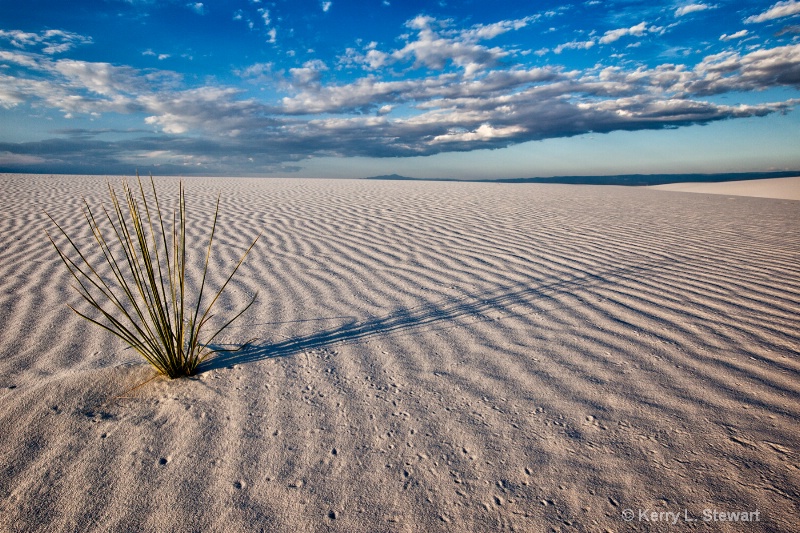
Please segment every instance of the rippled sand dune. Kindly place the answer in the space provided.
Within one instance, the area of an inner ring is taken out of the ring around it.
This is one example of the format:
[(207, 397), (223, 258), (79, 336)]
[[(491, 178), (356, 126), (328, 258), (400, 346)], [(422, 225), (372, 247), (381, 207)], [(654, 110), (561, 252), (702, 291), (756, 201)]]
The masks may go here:
[[(105, 178), (1, 175), (0, 184), (0, 531), (329, 531), (356, 532), (665, 530), (674, 512), (680, 527), (710, 526), (716, 531), (790, 531), (800, 520), (800, 201), (667, 192), (645, 188), (520, 184), (244, 179), (186, 179), (191, 239), (199, 258), (217, 191), (223, 195), (215, 266), (224, 274), (260, 230), (264, 232), (221, 307), (233, 309), (258, 290), (257, 304), (226, 334), (228, 343), (258, 337), (247, 350), (207, 362), (196, 379), (152, 380), (152, 369), (114, 338), (76, 316), (65, 305), (79, 303), (67, 273), (45, 235), (45, 210), (85, 243), (91, 237), (79, 211), (81, 195), (94, 205), (106, 200)], [(754, 523), (704, 522), (706, 511), (749, 513)], [(176, 179), (157, 179), (162, 198), (174, 198)]]

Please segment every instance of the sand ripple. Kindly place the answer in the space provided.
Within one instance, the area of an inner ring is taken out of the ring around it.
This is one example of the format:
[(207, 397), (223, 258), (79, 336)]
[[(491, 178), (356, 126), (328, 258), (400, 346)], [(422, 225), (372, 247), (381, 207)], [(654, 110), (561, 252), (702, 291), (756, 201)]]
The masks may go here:
[[(671, 193), (647, 189), (585, 186), (301, 180), (187, 179), (194, 253), (202, 255), (208, 217), (219, 191), (222, 205), (213, 283), (218, 283), (259, 231), (264, 234), (221, 306), (233, 309), (258, 290), (258, 302), (225, 340), (258, 339), (248, 350), (207, 362), (198, 378), (173, 382), (157, 379), (130, 391), (153, 374), (129, 349), (83, 322), (64, 306), (78, 300), (45, 234), (44, 209), (83, 239), (90, 238), (79, 215), (82, 194), (93, 204), (105, 199), (105, 178), (0, 175), (0, 288), (0, 531), (455, 531), (626, 530), (623, 509), (674, 512), (703, 521), (703, 509), (760, 512), (754, 531), (788, 531), (800, 520), (798, 459), (800, 404), (800, 203), (781, 200)], [(632, 524), (642, 530), (665, 530), (665, 523), (643, 522), (637, 513)], [(715, 522), (714, 530), (741, 531), (743, 525)], [(177, 180), (163, 179), (164, 197), (177, 189)]]

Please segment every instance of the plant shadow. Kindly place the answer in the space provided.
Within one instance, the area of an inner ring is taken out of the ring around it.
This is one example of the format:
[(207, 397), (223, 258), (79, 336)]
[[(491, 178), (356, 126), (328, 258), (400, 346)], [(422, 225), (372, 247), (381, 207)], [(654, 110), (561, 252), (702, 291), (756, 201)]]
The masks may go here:
[(466, 325), (463, 319), (472, 317), (479, 321), (495, 320), (487, 315), (490, 311), (503, 312), (503, 318), (526, 315), (535, 312), (531, 307), (534, 302), (555, 299), (558, 295), (614, 282), (612, 278), (622, 278), (654, 269), (659, 262), (614, 268), (594, 273), (586, 272), (564, 279), (532, 286), (523, 283), (501, 286), (492, 290), (473, 294), (464, 294), (409, 308), (399, 308), (388, 314), (360, 321), (354, 317), (336, 317), (350, 319), (346, 323), (310, 334), (275, 342), (251, 342), (236, 352), (222, 352), (199, 365), (199, 373), (231, 366), (290, 356), (310, 350), (346, 343), (358, 342), (381, 336), (400, 333), (410, 334), (433, 329), (447, 329)]

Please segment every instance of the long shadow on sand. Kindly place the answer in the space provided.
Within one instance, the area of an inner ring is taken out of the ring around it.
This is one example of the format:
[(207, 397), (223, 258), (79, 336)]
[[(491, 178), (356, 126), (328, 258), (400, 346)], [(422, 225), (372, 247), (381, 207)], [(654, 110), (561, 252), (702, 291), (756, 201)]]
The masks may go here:
[(489, 291), (450, 298), (409, 308), (401, 308), (385, 315), (361, 321), (353, 319), (347, 323), (311, 334), (272, 343), (253, 342), (236, 352), (222, 353), (200, 365), (200, 372), (269, 359), (289, 356), (308, 350), (320, 348), (342, 343), (356, 342), (387, 334), (408, 333), (432, 328), (445, 329), (459, 325), (456, 320), (473, 316), (477, 321), (490, 319), (485, 314), (490, 311), (502, 311), (507, 316), (531, 313), (531, 302), (552, 299), (558, 295), (581, 289), (611, 283), (611, 278), (624, 278), (650, 271), (666, 260), (632, 266), (618, 267), (594, 273), (588, 272), (532, 287), (524, 284), (508, 285)]

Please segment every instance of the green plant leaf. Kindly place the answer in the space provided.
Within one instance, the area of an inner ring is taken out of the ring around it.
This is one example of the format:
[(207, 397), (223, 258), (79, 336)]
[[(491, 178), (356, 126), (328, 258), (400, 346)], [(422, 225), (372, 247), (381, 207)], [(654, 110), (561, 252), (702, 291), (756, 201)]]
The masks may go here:
[[(67, 245), (59, 247), (48, 231), (47, 236), (78, 285), (73, 286), (94, 313), (87, 313), (70, 306), (79, 316), (119, 337), (139, 353), (159, 372), (171, 378), (194, 375), (203, 360), (216, 353), (237, 350), (210, 346), (215, 339), (254, 304), (257, 294), (210, 335), (204, 331), (213, 316), (212, 309), (261, 236), (256, 237), (209, 302), (204, 302), (211, 254), (219, 216), (220, 196), (217, 199), (199, 287), (195, 299), (186, 293), (186, 204), (183, 183), (179, 185), (178, 210), (173, 210), (171, 231), (167, 231), (154, 180), (151, 174), (150, 183), (155, 207), (151, 210), (141, 178), (137, 173), (139, 198), (123, 179), (122, 202), (109, 182), (108, 187), (112, 205), (110, 212), (104, 205), (99, 219), (84, 198), (84, 216), (102, 257), (96, 264), (89, 260), (89, 254), (82, 250), (57, 221), (47, 214), (61, 235), (65, 236)], [(106, 265), (111, 275), (101, 275)]]

